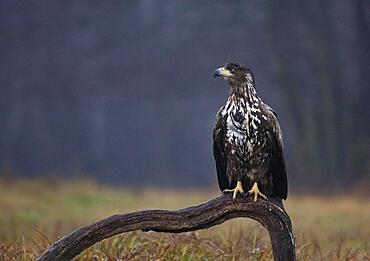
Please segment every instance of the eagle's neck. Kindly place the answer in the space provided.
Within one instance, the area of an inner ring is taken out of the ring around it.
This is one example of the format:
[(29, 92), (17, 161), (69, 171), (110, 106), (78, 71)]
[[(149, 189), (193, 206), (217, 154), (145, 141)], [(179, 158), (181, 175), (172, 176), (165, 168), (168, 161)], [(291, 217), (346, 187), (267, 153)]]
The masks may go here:
[(259, 105), (261, 101), (257, 94), (255, 87), (253, 78), (250, 78), (245, 81), (231, 82), (228, 83), (231, 85), (228, 101), (228, 102), (232, 106), (243, 107), (241, 108), (248, 109), (254, 107), (259, 107)]

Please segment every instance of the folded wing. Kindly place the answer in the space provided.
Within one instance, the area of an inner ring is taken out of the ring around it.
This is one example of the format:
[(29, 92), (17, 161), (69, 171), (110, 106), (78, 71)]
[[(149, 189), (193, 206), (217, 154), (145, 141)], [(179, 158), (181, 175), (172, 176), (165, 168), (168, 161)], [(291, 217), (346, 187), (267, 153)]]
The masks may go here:
[(213, 131), (213, 153), (216, 164), (217, 173), (219, 188), (220, 186), (221, 191), (228, 189), (229, 186), (226, 174), (227, 163), (227, 159), (224, 147), (225, 146), (225, 142), (224, 140), (226, 128), (223, 121), (222, 116), (218, 113)]

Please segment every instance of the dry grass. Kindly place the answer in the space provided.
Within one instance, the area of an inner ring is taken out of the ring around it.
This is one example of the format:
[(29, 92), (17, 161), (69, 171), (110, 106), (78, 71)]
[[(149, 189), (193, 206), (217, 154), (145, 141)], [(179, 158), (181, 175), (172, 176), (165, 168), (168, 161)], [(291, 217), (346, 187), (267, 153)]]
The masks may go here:
[[(15, 182), (0, 182), (0, 260), (32, 260), (46, 249), (51, 242), (76, 228), (112, 214), (151, 208), (176, 209), (200, 203), (218, 195), (218, 191), (162, 191), (146, 189), (139, 190), (110, 188), (98, 185), (92, 182), (71, 182), (67, 183), (34, 181), (19, 181)], [(258, 223), (249, 220), (237, 219), (213, 228), (193, 233), (174, 234), (134, 232), (113, 237), (97, 244), (82, 253), (76, 260), (272, 260), (272, 254), (267, 233)], [(370, 260), (370, 200), (356, 197), (334, 197), (326, 198), (320, 197), (291, 195), (285, 206), (292, 219), (297, 243), (297, 256), (299, 260)]]

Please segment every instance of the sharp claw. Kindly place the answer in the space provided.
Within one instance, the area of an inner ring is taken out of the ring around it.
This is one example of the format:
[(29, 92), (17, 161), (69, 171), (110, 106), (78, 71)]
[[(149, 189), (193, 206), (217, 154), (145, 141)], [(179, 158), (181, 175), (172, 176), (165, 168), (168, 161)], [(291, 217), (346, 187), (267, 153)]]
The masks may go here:
[(238, 180), (236, 187), (233, 189), (226, 189), (222, 191), (224, 192), (222, 193), (233, 192), (233, 198), (234, 200), (237, 196), (238, 191), (239, 193), (243, 194), (244, 192), (242, 185), (243, 184), (239, 181)]
[(265, 199), (268, 198), (265, 195), (260, 192), (258, 188), (258, 184), (255, 182), (252, 187), (248, 192), (250, 195), (253, 195), (253, 201), (256, 202), (258, 197), (259, 196), (260, 196)]

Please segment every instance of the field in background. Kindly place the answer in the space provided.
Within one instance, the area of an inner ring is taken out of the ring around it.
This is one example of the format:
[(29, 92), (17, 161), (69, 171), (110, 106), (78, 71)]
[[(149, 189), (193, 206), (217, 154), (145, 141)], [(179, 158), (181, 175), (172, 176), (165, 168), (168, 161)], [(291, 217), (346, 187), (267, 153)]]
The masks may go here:
[[(0, 260), (32, 260), (48, 247), (51, 242), (77, 228), (112, 214), (139, 210), (150, 208), (177, 209), (200, 203), (218, 195), (218, 191), (183, 190), (167, 189), (163, 191), (140, 188), (112, 188), (89, 182), (21, 181), (9, 182), (2, 181), (0, 185)], [(258, 223), (245, 219), (236, 219), (210, 229), (192, 233), (174, 234), (134, 232), (113, 237), (95, 245), (80, 255), (76, 260), (250, 260), (271, 260), (272, 256), (268, 235)], [(301, 196), (292, 194), (285, 205), (292, 219), (295, 235), (297, 239), (297, 256), (299, 260), (370, 260), (370, 202), (368, 198), (353, 197), (346, 195), (337, 197)]]

